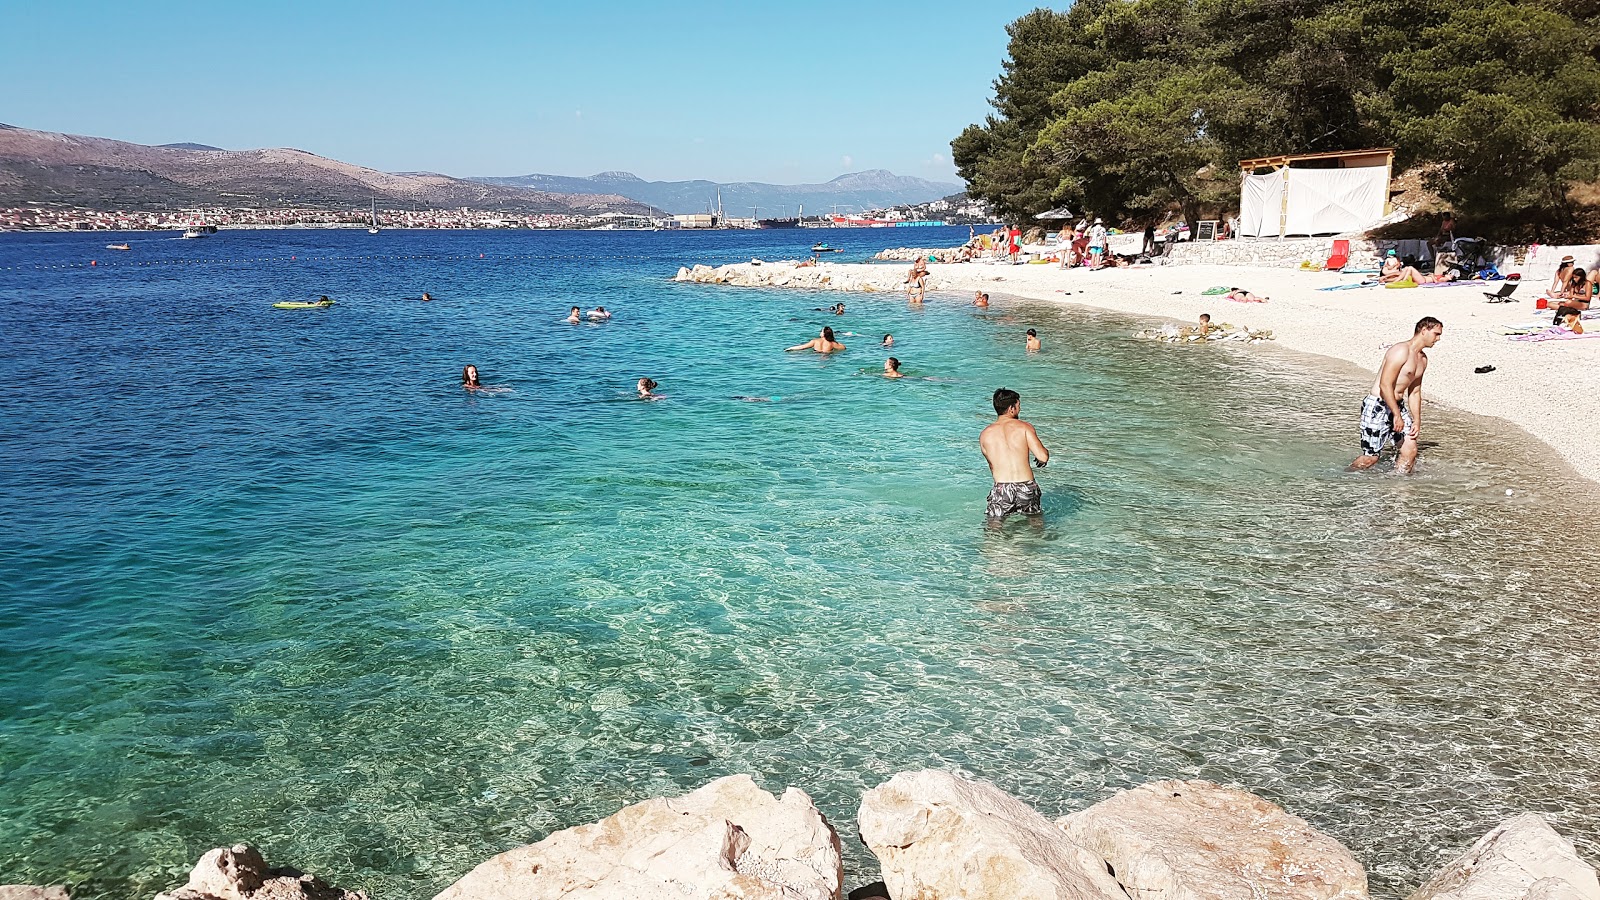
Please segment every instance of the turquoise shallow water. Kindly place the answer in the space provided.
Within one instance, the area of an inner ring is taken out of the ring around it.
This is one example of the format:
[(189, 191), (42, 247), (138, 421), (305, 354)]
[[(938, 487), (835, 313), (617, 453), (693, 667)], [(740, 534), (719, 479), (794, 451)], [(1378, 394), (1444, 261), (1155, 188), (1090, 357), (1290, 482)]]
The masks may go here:
[[(86, 897), (136, 898), (174, 884), (207, 847), (249, 839), (278, 859), (390, 898), (425, 898), (489, 854), (723, 774), (747, 771), (768, 787), (804, 786), (843, 833), (854, 884), (872, 868), (852, 824), (859, 793), (901, 768), (955, 766), (993, 780), (1055, 816), (1154, 777), (1209, 777), (1268, 795), (1355, 848), (1381, 892), (1398, 893), (1508, 813), (1543, 812), (1593, 856), (1600, 836), (1595, 577), (1571, 545), (1596, 531), (1595, 496), (1527, 438), (1448, 411), (1431, 413), (1421, 476), (1346, 475), (1364, 377), (1268, 346), (1169, 347), (1133, 341), (1125, 318), (1003, 299), (986, 313), (944, 296), (915, 312), (893, 297), (730, 290), (667, 283), (677, 265), (793, 254), (793, 235), (274, 232), (223, 234), (202, 243), (133, 238), (135, 250), (94, 269), (105, 235), (0, 236), (0, 473), (0, 881), (73, 882)], [(975, 444), (990, 391), (1013, 386), (1056, 457), (1044, 474), (1046, 526), (981, 527), (986, 474)], [(826, 324), (854, 334), (835, 358), (779, 352)], [(619, 310), (606, 326), (558, 324), (571, 303)], [(269, 303), (327, 292), (342, 302), (328, 311), (276, 312)], [(829, 234), (856, 259), (888, 240), (879, 232)], [(472, 397), (456, 384), (467, 361), (504, 392)], [(912, 379), (879, 379), (885, 330)], [(643, 374), (662, 382), (659, 403), (628, 399)], [(1025, 327), (1041, 331), (1045, 353), (1020, 352)], [(843, 318), (812, 311), (844, 298)]]

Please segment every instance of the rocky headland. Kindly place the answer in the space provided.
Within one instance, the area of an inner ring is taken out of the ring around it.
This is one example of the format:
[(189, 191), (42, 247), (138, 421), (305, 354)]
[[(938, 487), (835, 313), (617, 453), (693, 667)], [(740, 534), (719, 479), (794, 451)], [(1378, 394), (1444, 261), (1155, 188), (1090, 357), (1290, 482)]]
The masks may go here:
[[(744, 774), (721, 778), (679, 797), (646, 799), (594, 824), (577, 826), (490, 858), (441, 891), (433, 900), (1040, 900), (1366, 900), (1367, 873), (1349, 850), (1302, 819), (1251, 793), (1201, 780), (1165, 780), (1128, 790), (1054, 821), (990, 783), (947, 771), (927, 770), (898, 774), (862, 796), (855, 832), (878, 859), (881, 878), (845, 893), (840, 835), (799, 787), (773, 796)], [(1407, 900), (1600, 900), (1596, 871), (1541, 817), (1526, 813), (1500, 824), (1426, 880)], [(294, 868), (270, 868), (257, 849), (243, 844), (211, 850), (200, 859), (186, 884), (156, 896), (155, 900), (368, 900), (365, 892), (332, 886)], [(62, 887), (0, 886), (0, 900), (68, 900)]]

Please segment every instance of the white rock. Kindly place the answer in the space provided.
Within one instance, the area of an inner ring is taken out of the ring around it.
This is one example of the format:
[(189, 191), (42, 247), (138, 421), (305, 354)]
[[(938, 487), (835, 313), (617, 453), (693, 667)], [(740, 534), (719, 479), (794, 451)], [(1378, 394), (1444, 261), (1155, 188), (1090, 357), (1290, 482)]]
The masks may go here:
[(53, 886), (19, 885), (0, 885), (0, 900), (69, 900), (69, 893), (66, 887), (57, 885)]
[(1600, 886), (1595, 869), (1579, 858), (1572, 843), (1561, 836), (1538, 815), (1526, 814), (1507, 819), (1474, 844), (1466, 853), (1449, 863), (1415, 892), (1408, 900), (1600, 900)]
[(1118, 794), (1087, 809), (1056, 820), (1062, 832), (1103, 859), (1130, 896), (1168, 900), (1250, 900), (1255, 897), (1294, 900), (1354, 900), (1367, 897), (1367, 878), (1356, 858), (1337, 841), (1263, 798), (1208, 781), (1158, 781)]
[(327, 885), (318, 878), (291, 868), (269, 869), (258, 849), (244, 844), (231, 847), (216, 848), (203, 855), (194, 868), (186, 885), (170, 892), (157, 894), (156, 900), (366, 900), (366, 894)]
[(538, 843), (502, 853), (486, 861), (439, 894), (434, 900), (643, 900), (838, 900), (843, 878), (839, 837), (801, 789), (790, 787), (779, 800), (758, 787), (747, 775), (721, 778), (679, 798), (655, 798), (625, 808), (605, 820), (552, 834)]
[(964, 778), (944, 771), (924, 771), (898, 774), (863, 797), (858, 819), (861, 836), (879, 859), (884, 880), (894, 900), (1120, 900), (1127, 900), (1098, 857), (1071, 842), (1041, 814), (991, 784)]

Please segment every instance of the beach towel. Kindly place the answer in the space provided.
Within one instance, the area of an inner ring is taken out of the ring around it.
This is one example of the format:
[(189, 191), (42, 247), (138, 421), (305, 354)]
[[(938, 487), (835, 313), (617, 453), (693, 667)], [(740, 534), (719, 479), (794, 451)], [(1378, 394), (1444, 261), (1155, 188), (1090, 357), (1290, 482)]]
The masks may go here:
[(1370, 274), (1374, 275), (1379, 274), (1379, 269), (1375, 268), (1356, 269), (1347, 267), (1340, 270), (1344, 274), (1360, 274), (1365, 275)]
[(1427, 288), (1435, 288), (1478, 285), (1483, 285), (1489, 282), (1485, 279), (1474, 279), (1472, 280), (1466, 280), (1439, 282), (1428, 283), (1420, 286)]
[(1559, 326), (1553, 326), (1542, 331), (1529, 334), (1514, 335), (1510, 336), (1510, 340), (1534, 342), (1540, 342), (1554, 340), (1571, 340), (1593, 338), (1600, 338), (1600, 332), (1588, 332), (1580, 334)]
[(1377, 286), (1380, 282), (1369, 280), (1356, 283), (1351, 283), (1318, 288), (1319, 291), (1332, 291), (1356, 289)]
[(1200, 293), (1204, 296), (1215, 296), (1228, 293), (1233, 288), (1224, 286), (1217, 286), (1205, 289)]

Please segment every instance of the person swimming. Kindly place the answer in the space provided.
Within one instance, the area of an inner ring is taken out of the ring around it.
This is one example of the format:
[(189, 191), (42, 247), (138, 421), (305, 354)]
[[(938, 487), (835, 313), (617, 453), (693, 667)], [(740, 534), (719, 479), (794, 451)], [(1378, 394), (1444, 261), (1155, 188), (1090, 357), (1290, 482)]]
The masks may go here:
[(886, 348), (894, 346), (894, 339), (892, 334), (887, 333), (882, 337), (881, 346)]
[(579, 306), (572, 306), (569, 314), (564, 321), (570, 324), (578, 324), (581, 320), (581, 311)]
[(890, 357), (885, 361), (884, 368), (884, 377), (889, 378), (901, 378), (905, 376), (900, 371), (900, 361), (894, 357)]
[(973, 305), (976, 307), (985, 308), (990, 305), (989, 294), (980, 291), (975, 294)]
[(462, 383), (464, 388), (468, 390), (475, 390), (483, 388), (476, 366), (469, 364), (463, 367), (462, 378)]
[(659, 396), (652, 392), (660, 385), (654, 380), (646, 377), (638, 379), (637, 387), (639, 399), (657, 399)]
[(423, 302), (431, 302), (433, 298), (430, 293), (425, 291), (421, 295), (420, 300)]
[(840, 302), (832, 308), (832, 312), (836, 315), (842, 315), (845, 313), (846, 307), (844, 303)]
[(1042, 346), (1041, 342), (1035, 329), (1031, 328), (1026, 331), (1026, 349), (1031, 352), (1040, 350)]
[(836, 340), (832, 327), (824, 327), (819, 338), (813, 339), (804, 343), (786, 348), (785, 352), (795, 351), (812, 350), (818, 353), (828, 353), (845, 350), (846, 346)]
[(612, 313), (608, 311), (602, 306), (598, 306), (586, 315), (590, 320), (597, 321), (603, 321), (608, 320), (612, 317)]

